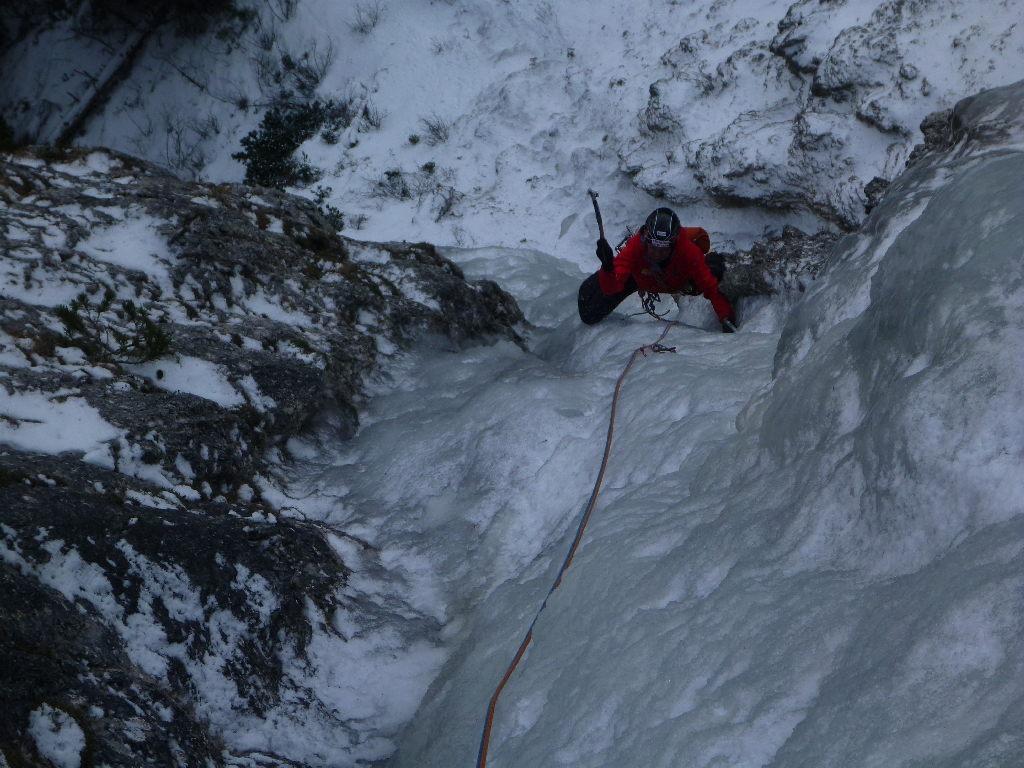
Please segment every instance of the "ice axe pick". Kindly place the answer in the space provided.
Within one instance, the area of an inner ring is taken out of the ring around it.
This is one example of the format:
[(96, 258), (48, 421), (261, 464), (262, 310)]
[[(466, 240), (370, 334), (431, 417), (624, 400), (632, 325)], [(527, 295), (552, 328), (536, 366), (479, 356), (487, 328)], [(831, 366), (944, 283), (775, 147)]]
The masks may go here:
[(598, 197), (598, 193), (592, 189), (588, 189), (588, 193), (592, 200), (600, 233), (600, 238), (605, 240), (605, 234), (602, 217), (600, 211), (597, 199)]

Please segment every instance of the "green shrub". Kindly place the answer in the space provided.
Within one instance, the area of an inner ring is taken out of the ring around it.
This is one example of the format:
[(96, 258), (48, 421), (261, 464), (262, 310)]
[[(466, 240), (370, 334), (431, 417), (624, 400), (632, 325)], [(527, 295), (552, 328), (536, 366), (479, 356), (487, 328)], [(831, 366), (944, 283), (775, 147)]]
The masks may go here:
[(316, 100), (306, 103), (284, 105), (271, 108), (264, 116), (259, 128), (241, 139), (243, 150), (231, 156), (246, 165), (245, 183), (278, 188), (311, 184), (323, 176), (321, 171), (310, 163), (304, 154), (298, 159), (293, 155), (301, 145), (326, 126), (329, 132), (337, 132), (351, 121), (347, 104), (329, 100), (325, 102)]
[(169, 353), (173, 344), (172, 337), (150, 318), (145, 308), (135, 306), (134, 302), (127, 300), (121, 305), (129, 327), (127, 333), (114, 332), (119, 345), (119, 359), (123, 361), (136, 362), (145, 362), (163, 357)]
[(405, 173), (400, 168), (392, 168), (387, 170), (378, 178), (372, 182), (371, 191), (371, 196), (381, 198), (388, 198), (398, 200), (405, 200), (410, 199), (414, 196)]
[(345, 226), (344, 214), (335, 206), (328, 204), (320, 207), (320, 213), (336, 231), (343, 231)]
[(68, 305), (60, 305), (53, 310), (64, 326), (67, 343), (82, 350), (90, 360), (102, 362), (146, 362), (157, 359), (169, 353), (173, 343), (172, 336), (150, 319), (147, 310), (137, 306), (130, 300), (123, 301), (120, 313), (124, 322), (124, 328), (118, 328), (102, 317), (111, 310), (116, 296), (110, 288), (106, 288), (104, 295), (96, 305), (92, 303), (84, 291)]
[(337, 207), (325, 202), (333, 191), (330, 187), (317, 186), (314, 196), (318, 211), (323, 216), (336, 232), (344, 229), (345, 224), (344, 219), (344, 215)]

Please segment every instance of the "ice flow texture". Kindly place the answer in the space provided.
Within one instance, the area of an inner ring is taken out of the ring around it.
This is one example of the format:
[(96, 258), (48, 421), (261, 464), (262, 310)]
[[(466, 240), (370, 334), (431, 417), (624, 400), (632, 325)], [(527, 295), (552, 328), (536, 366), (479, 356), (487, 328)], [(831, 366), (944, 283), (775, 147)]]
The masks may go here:
[[(775, 337), (750, 333), (709, 343), (684, 329), (673, 340), (681, 356), (638, 368), (623, 394), (628, 412), (617, 431), (609, 479), (577, 558), (537, 624), (531, 648), (501, 696), (492, 739), (489, 766), (1016, 765), (1024, 746), (1024, 216), (1024, 156), (1017, 147), (920, 166), (903, 178), (861, 232), (839, 243), (831, 270), (789, 317), (772, 363), (759, 347)], [(392, 761), (397, 766), (473, 765), (487, 702), (546, 589), (565, 540), (545, 551), (553, 564), (524, 571), (491, 591), (474, 618), (475, 627), (432, 686)], [(597, 369), (594, 353), (625, 353), (633, 326), (608, 326), (561, 344), (567, 370)], [(612, 350), (599, 337), (619, 339)]]

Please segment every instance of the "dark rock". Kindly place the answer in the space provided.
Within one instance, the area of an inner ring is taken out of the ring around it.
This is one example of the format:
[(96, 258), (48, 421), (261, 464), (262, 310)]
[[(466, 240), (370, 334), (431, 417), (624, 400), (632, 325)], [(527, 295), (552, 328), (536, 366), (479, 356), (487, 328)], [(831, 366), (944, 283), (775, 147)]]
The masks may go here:
[(865, 211), (868, 213), (876, 207), (884, 196), (889, 187), (891, 182), (880, 177), (875, 177), (864, 187), (864, 193), (867, 200), (865, 204)]
[(777, 25), (778, 33), (770, 43), (769, 48), (771, 53), (784, 59), (791, 72), (796, 75), (814, 74), (821, 62), (817, 57), (806, 57), (808, 35), (803, 25), (804, 17), (798, 3), (790, 7), (786, 15)]
[(953, 132), (951, 128), (951, 122), (952, 110), (948, 109), (932, 113), (925, 117), (920, 126), (924, 139), (923, 143), (915, 145), (906, 163), (906, 169), (915, 165), (928, 154), (946, 149), (952, 142)]
[[(28, 233), (28, 241), (0, 238), (0, 255), (13, 270), (25, 265), (22, 287), (31, 293), (57, 281), (75, 284), (96, 302), (103, 286), (144, 306), (174, 341), (174, 353), (208, 363), (207, 376), (219, 372), (232, 405), (184, 392), (166, 392), (173, 359), (158, 370), (141, 371), (109, 349), (90, 350), (83, 368), (59, 363), (55, 349), (76, 343), (62, 335), (53, 312), (13, 296), (0, 297), (0, 329), (34, 355), (23, 367), (12, 369), (8, 381), (16, 391), (74, 389), (125, 435), (111, 446), (111, 460), (125, 473), (133, 462), (158, 468), (167, 479), (165, 487), (189, 486), (195, 491), (229, 496), (267, 470), (264, 450), (323, 420), (318, 415), (328, 411), (341, 439), (356, 432), (363, 374), (379, 363), (381, 346), (402, 349), (425, 334), (446, 339), (454, 347), (508, 337), (521, 345), (524, 319), (514, 300), (491, 282), (467, 282), (458, 267), (427, 244), (363, 244), (334, 233), (311, 202), (275, 191), (235, 185), (201, 185), (185, 182), (125, 155), (77, 150), (41, 162), (37, 151), (0, 163), (0, 195), (9, 205), (1, 220)], [(90, 250), (86, 244), (122, 226), (125, 237), (147, 234), (149, 249), (167, 248), (164, 258), (136, 258), (127, 242), (130, 267)], [(111, 334), (131, 332), (116, 304), (99, 319), (103, 331)], [(86, 161), (112, 170), (90, 173)]]
[(23, 575), (20, 570), (0, 560), (0, 687), (5, 705), (0, 709), (0, 750), (9, 766), (46, 766), (50, 763), (39, 754), (28, 731), (31, 713), (46, 704), (71, 716), (86, 737), (83, 764), (130, 768), (141, 765), (176, 767), (221, 764), (219, 743), (196, 718), (186, 698), (139, 671), (127, 657), (115, 632), (89, 606), (67, 600), (59, 592)]
[[(317, 527), (292, 521), (258, 522), (215, 508), (148, 510), (123, 503), (124, 477), (80, 463), (68, 466), (58, 456), (0, 455), (0, 502), (4, 532), (0, 544), (0, 657), (5, 657), (0, 676), (5, 705), (0, 722), (0, 741), (9, 762), (19, 754), (10, 744), (29, 754), (32, 740), (24, 738), (30, 712), (45, 702), (72, 715), (84, 732), (95, 764), (134, 766), (152, 760), (155, 765), (178, 765), (174, 743), (190, 765), (222, 764), (216, 737), (194, 711), (188, 676), (217, 656), (249, 709), (259, 715), (278, 702), (282, 693), (282, 659), (291, 654), (302, 656), (313, 632), (307, 613), (307, 600), (330, 617), (349, 573)], [(146, 628), (182, 648), (165, 670), (163, 657), (146, 649)], [(216, 633), (224, 631), (224, 611), (245, 630), (245, 639), (228, 649)], [(259, 595), (245, 588), (258, 581)]]
[(672, 111), (666, 107), (662, 105), (658, 83), (652, 83), (649, 88), (649, 101), (644, 113), (644, 124), (648, 132), (655, 133), (663, 133), (671, 131), (679, 126)]
[(790, 225), (785, 225), (781, 234), (768, 236), (755, 241), (749, 251), (726, 255), (727, 270), (720, 286), (722, 292), (732, 300), (761, 295), (769, 295), (786, 291), (804, 291), (819, 273), (826, 263), (839, 236), (835, 232), (823, 231), (810, 235)]

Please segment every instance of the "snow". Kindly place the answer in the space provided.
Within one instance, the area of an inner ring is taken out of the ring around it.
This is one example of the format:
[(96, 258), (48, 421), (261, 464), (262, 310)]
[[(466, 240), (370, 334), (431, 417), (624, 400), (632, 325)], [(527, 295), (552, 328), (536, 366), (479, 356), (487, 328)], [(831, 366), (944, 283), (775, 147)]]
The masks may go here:
[[(163, 359), (139, 364), (125, 365), (126, 369), (149, 380), (154, 385), (169, 392), (188, 393), (210, 400), (226, 408), (232, 408), (244, 404), (245, 398), (228, 381), (226, 368), (213, 362), (185, 355), (179, 355), (172, 359)], [(259, 396), (258, 387), (255, 394)]]
[(84, 732), (74, 719), (64, 711), (44, 703), (30, 714), (29, 725), (29, 733), (32, 737), (41, 756), (58, 768), (79, 768), (82, 760), (81, 756), (86, 744)]
[(240, 304), (248, 311), (288, 325), (307, 328), (313, 325), (312, 320), (305, 314), (299, 311), (282, 306), (279, 299), (273, 296), (268, 296), (262, 288), (258, 288), (253, 294), (240, 300)]
[(95, 260), (142, 272), (163, 288), (171, 288), (168, 264), (172, 258), (168, 250), (166, 238), (158, 230), (159, 222), (153, 217), (140, 211), (130, 211), (123, 221), (118, 221), (106, 227), (95, 227), (88, 236), (77, 244), (76, 249)]
[(3, 287), (4, 294), (26, 303), (48, 307), (55, 307), (62, 304), (67, 304), (81, 292), (82, 286), (77, 282), (59, 277), (39, 267), (27, 271), (25, 265), (0, 256), (0, 283)]
[(59, 172), (78, 177), (82, 177), (99, 174), (104, 175), (110, 173), (112, 169), (120, 167), (121, 163), (106, 152), (95, 151), (71, 163), (55, 163), (52, 167)]
[(276, 403), (274, 399), (263, 394), (254, 378), (251, 374), (239, 379), (238, 383), (245, 394), (250, 404), (260, 412), (265, 412), (276, 407)]
[(106, 443), (118, 437), (122, 432), (102, 418), (97, 410), (83, 399), (66, 392), (10, 391), (0, 384), (0, 443), (22, 451), (57, 454), (68, 451), (88, 453), (103, 449)]
[(31, 363), (25, 354), (18, 346), (16, 340), (4, 332), (0, 331), (0, 364), (10, 368), (24, 368), (29, 367)]

